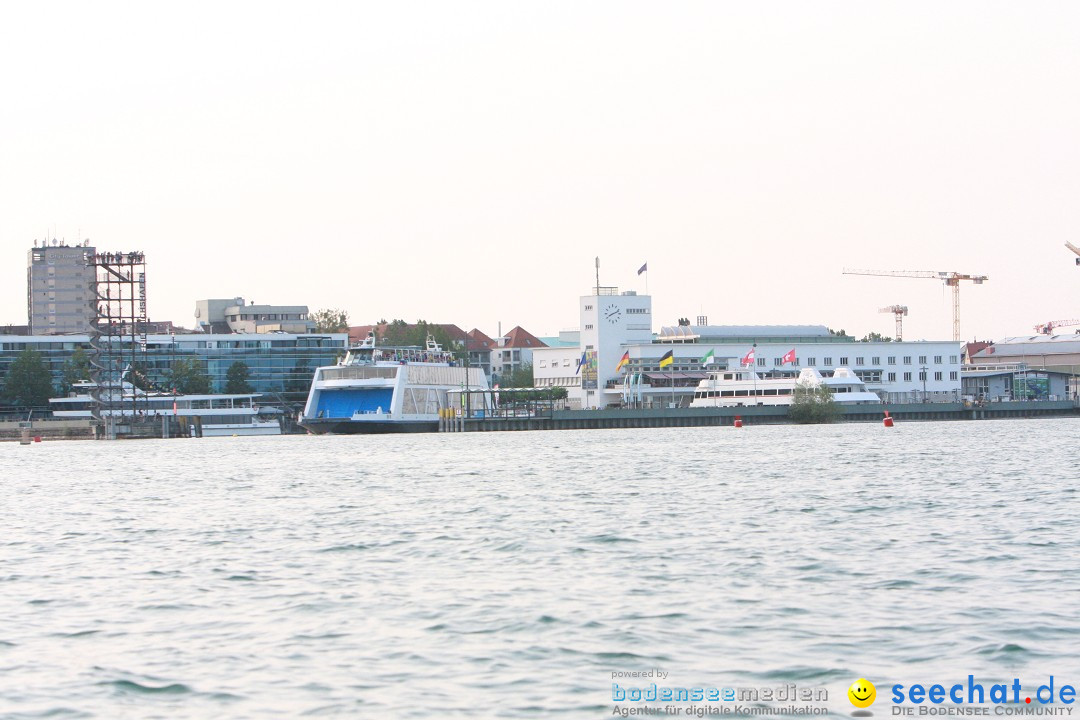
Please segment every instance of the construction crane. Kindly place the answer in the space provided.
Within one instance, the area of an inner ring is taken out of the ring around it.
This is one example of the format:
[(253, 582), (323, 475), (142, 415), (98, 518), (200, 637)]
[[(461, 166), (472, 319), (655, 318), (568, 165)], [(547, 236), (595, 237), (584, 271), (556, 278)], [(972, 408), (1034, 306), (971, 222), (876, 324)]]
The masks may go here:
[(896, 331), (895, 336), (896, 341), (902, 341), (902, 317), (908, 314), (908, 307), (901, 305), (894, 305), (878, 309), (880, 313), (893, 313), (895, 316)]
[(1075, 260), (1076, 264), (1080, 266), (1080, 247), (1078, 247), (1069, 242), (1065, 242), (1065, 246), (1073, 252), (1079, 256)]
[(960, 341), (959, 302), (959, 288), (961, 280), (969, 280), (977, 284), (981, 284), (989, 278), (984, 275), (976, 275), (953, 272), (929, 271), (889, 271), (867, 270), (852, 270), (844, 269), (842, 274), (893, 277), (903, 277), (933, 279), (942, 280), (946, 286), (951, 287), (953, 292), (953, 341)]
[(1080, 325), (1080, 319), (1067, 320), (1051, 321), (1044, 324), (1034, 326), (1034, 329), (1039, 333), (1048, 335), (1052, 335), (1054, 329), (1060, 327), (1064, 327)]

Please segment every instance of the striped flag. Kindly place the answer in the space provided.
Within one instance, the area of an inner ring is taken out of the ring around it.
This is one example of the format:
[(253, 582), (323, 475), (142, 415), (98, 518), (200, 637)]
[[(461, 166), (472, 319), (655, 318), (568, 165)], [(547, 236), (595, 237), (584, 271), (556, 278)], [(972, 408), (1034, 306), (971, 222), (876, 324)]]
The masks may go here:
[(662, 368), (669, 366), (673, 364), (673, 352), (674, 351), (670, 350), (660, 358), (659, 367)]
[(617, 364), (615, 371), (618, 372), (626, 365), (629, 363), (630, 359), (629, 353), (627, 350)]
[(575, 375), (579, 373), (581, 368), (586, 362), (586, 352), (583, 352), (575, 371)]
[(708, 364), (714, 362), (715, 358), (713, 349), (710, 349), (701, 360), (700, 363), (703, 366)]

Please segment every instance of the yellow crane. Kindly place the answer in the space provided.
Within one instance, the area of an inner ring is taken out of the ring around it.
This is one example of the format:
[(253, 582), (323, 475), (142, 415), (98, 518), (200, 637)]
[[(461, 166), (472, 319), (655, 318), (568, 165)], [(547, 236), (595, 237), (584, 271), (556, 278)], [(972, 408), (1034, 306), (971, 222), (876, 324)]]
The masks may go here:
[(908, 314), (908, 307), (901, 305), (894, 305), (878, 309), (880, 313), (893, 313), (895, 316), (895, 325), (896, 329), (895, 336), (896, 341), (902, 341), (902, 317)]
[(1076, 264), (1080, 266), (1080, 247), (1078, 247), (1069, 242), (1066, 241), (1064, 245), (1078, 256), (1075, 260)]
[(961, 280), (968, 280), (980, 285), (989, 278), (985, 275), (976, 275), (953, 272), (931, 271), (890, 271), (868, 270), (852, 270), (844, 269), (842, 274), (893, 277), (901, 277), (935, 279), (943, 281), (945, 285), (951, 287), (953, 292), (953, 341), (960, 341), (959, 302), (959, 288)]

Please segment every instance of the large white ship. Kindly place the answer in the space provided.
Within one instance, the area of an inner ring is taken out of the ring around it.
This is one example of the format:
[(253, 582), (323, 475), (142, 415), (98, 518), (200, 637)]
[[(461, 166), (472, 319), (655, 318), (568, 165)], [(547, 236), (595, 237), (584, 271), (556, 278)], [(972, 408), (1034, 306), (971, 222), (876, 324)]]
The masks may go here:
[(258, 406), (259, 393), (231, 394), (178, 394), (141, 390), (125, 379), (117, 383), (108, 383), (102, 388), (91, 382), (75, 383), (72, 393), (65, 397), (49, 399), (53, 417), (60, 419), (89, 419), (95, 415), (121, 423), (127, 417), (149, 417), (182, 418), (188, 423), (198, 418), (203, 437), (215, 436), (282, 435), (278, 409)]
[(481, 417), (489, 408), (475, 406), (474, 401), (490, 402), (487, 380), (481, 368), (467, 368), (456, 364), (451, 353), (443, 351), (430, 335), (425, 347), (403, 347), (377, 346), (373, 332), (361, 344), (351, 347), (338, 365), (316, 368), (308, 398), (299, 420), (301, 426), (316, 434), (330, 433), (341, 434), (405, 432), (433, 432), (438, 430), (440, 411), (455, 408), (453, 398), (461, 399), (462, 391), (471, 391), (469, 413)]
[(691, 407), (729, 407), (763, 405), (791, 405), (797, 386), (814, 388), (825, 387), (832, 395), (834, 401), (842, 404), (881, 403), (881, 398), (877, 394), (866, 389), (865, 384), (848, 368), (837, 368), (831, 377), (824, 377), (813, 368), (804, 368), (797, 377), (760, 377), (751, 369), (741, 369), (714, 371), (698, 384)]

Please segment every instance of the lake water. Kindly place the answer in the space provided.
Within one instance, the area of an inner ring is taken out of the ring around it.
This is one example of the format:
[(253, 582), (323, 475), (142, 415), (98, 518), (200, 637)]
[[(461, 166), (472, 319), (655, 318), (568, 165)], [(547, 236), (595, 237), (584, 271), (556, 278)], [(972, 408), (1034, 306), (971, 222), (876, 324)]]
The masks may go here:
[(1059, 683), (1080, 681), (1080, 548), (1076, 420), (1005, 421), (726, 428), (338, 437), (218, 438), (159, 441), (0, 443), (0, 718), (198, 718), (282, 717), (473, 718), (609, 717), (613, 709), (612, 672), (663, 670), (672, 686), (824, 686), (831, 715), (849, 717), (846, 687), (861, 676), (878, 683), (877, 717), (887, 717), (890, 684), (1022, 680), (1032, 690), (1053, 674)]

